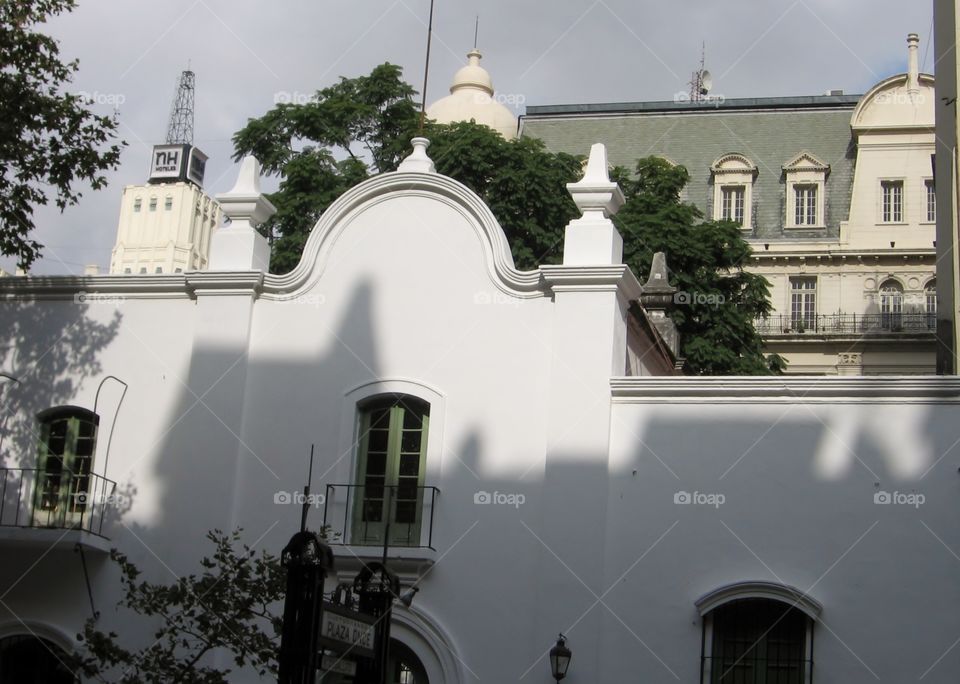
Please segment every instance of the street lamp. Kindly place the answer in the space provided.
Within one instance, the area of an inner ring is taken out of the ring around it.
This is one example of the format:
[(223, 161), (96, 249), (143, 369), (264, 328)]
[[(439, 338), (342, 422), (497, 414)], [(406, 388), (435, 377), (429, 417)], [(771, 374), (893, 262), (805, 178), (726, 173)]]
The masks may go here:
[(556, 643), (550, 650), (549, 655), (552, 675), (557, 682), (565, 678), (568, 669), (572, 654), (571, 650), (565, 646), (565, 638), (561, 633)]

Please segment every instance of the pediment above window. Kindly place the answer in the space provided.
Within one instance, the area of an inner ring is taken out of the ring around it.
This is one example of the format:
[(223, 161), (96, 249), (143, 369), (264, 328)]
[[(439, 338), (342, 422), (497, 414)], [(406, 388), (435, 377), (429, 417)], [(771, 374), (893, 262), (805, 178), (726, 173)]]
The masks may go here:
[(719, 158), (711, 165), (711, 169), (714, 174), (724, 174), (731, 173), (756, 175), (758, 171), (757, 167), (750, 159), (743, 155), (738, 153), (730, 153)]
[(784, 171), (788, 173), (797, 172), (819, 172), (824, 174), (828, 173), (830, 169), (830, 165), (823, 162), (815, 156), (805, 151), (799, 154), (788, 162), (782, 167)]

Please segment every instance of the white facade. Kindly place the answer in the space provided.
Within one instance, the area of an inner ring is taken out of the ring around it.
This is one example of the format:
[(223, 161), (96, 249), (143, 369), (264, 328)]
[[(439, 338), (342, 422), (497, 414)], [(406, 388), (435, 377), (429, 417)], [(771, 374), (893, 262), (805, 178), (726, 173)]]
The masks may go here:
[(111, 254), (110, 274), (149, 274), (176, 273), (209, 268), (210, 239), (220, 222), (220, 209), (216, 201), (205, 194), (202, 189), (190, 182), (179, 182), (126, 186), (123, 191), (116, 243)]
[[(672, 372), (656, 335), (634, 333), (641, 285), (620, 260), (618, 237), (608, 218), (618, 207), (618, 189), (606, 180), (604, 150), (595, 147), (584, 179), (570, 188), (584, 215), (567, 229), (564, 264), (516, 272), (503, 232), (487, 207), (462, 184), (432, 172), (421, 148), (398, 172), (377, 176), (348, 191), (319, 219), (297, 268), (282, 276), (237, 269), (158, 276), (7, 278), (0, 285), (6, 330), (0, 366), (21, 382), (0, 386), (7, 413), (0, 454), (6, 468), (36, 468), (37, 413), (61, 405), (93, 408), (98, 387), (111, 374), (127, 384), (125, 397), (114, 380), (103, 384), (92, 472), (116, 482), (124, 504), (107, 516), (102, 537), (76, 530), (11, 527), (0, 518), (0, 637), (35, 633), (66, 649), (91, 609), (73, 542), (86, 545), (94, 599), (104, 627), (120, 625), (124, 639), (149, 639), (150, 629), (115, 614), (116, 576), (101, 551), (116, 545), (158, 582), (196, 569), (206, 529), (244, 527), (247, 542), (278, 552), (298, 526), (300, 509), (279, 495), (302, 487), (310, 445), (315, 444), (314, 491), (326, 494), (328, 520), (351, 546), (335, 546), (340, 579), (353, 578), (361, 560), (379, 558), (381, 547), (360, 545), (346, 497), (361, 475), (361, 413), (374, 397), (406, 395), (430, 406), (421, 480), (440, 494), (421, 503), (418, 545), (389, 548), (389, 563), (405, 583), (421, 588), (411, 608), (395, 607), (393, 637), (413, 651), (430, 683), (552, 682), (545, 654), (562, 631), (573, 653), (570, 684), (700, 681), (724, 608), (739, 599), (763, 599), (799, 610), (802, 679), (822, 684), (892, 681), (953, 682), (960, 665), (957, 560), (960, 538), (956, 515), (959, 381), (942, 378), (702, 379), (659, 376)], [(250, 225), (270, 210), (248, 196)], [(312, 528), (324, 522), (320, 506), (309, 513)], [(250, 163), (232, 197), (249, 186)], [(3, 515), (18, 508), (7, 496)], [(232, 681), (258, 681), (245, 672)]]
[(475, 48), (467, 54), (468, 63), (457, 72), (450, 87), (450, 95), (439, 99), (428, 107), (426, 113), (427, 117), (441, 124), (472, 120), (479, 124), (488, 126), (496, 131), (507, 140), (517, 138), (517, 119), (507, 107), (496, 98), (492, 80), (487, 70), (480, 66), (481, 52)]

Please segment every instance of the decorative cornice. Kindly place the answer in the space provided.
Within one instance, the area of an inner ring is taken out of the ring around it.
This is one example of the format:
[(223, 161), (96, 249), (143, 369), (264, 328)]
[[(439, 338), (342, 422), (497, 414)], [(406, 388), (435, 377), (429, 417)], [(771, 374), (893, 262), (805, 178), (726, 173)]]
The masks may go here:
[(814, 620), (818, 619), (822, 611), (822, 605), (808, 594), (790, 586), (767, 581), (745, 581), (727, 585), (707, 593), (695, 601), (695, 605), (702, 617), (717, 608), (732, 601), (755, 598), (779, 601), (797, 608)]
[(191, 294), (195, 296), (209, 295), (222, 296), (249, 295), (256, 298), (261, 291), (265, 274), (258, 271), (240, 271), (236, 272), (224, 271), (197, 271), (188, 273), (186, 279), (186, 285)]
[(637, 404), (691, 403), (695, 404), (746, 403), (960, 403), (960, 376), (870, 376), (848, 377), (809, 377), (771, 376), (767, 377), (632, 377), (611, 379), (611, 392), (614, 403)]
[(190, 296), (186, 283), (186, 274), (146, 275), (128, 275), (67, 276), (17, 276), (0, 278), (0, 299), (73, 300), (80, 301), (114, 298), (107, 295), (128, 299), (151, 298), (185, 298)]
[(621, 264), (606, 266), (574, 266), (546, 265), (540, 267), (540, 272), (547, 288), (552, 292), (577, 291), (601, 291), (620, 292), (629, 301), (639, 299), (642, 292), (642, 287), (635, 275), (627, 265)]

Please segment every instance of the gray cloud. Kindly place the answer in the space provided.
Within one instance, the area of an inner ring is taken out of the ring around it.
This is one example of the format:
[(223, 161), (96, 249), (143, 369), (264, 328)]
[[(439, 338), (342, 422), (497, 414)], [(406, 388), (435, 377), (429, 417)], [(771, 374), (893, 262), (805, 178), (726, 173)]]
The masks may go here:
[[(271, 4), (246, 0), (178, 0), (171, 2), (81, 0), (75, 11), (48, 24), (68, 58), (80, 58), (80, 70), (72, 90), (122, 96), (120, 134), (129, 144), (106, 190), (86, 193), (80, 204), (62, 214), (50, 207), (37, 211), (38, 239), (47, 245), (46, 257), (33, 268), (36, 273), (79, 273), (86, 262), (107, 266), (115, 234), (122, 186), (145, 181), (150, 146), (163, 140), (176, 79), (189, 62), (197, 77), (196, 142), (211, 158), (207, 171), (207, 192), (227, 191), (235, 178), (230, 137), (249, 118), (261, 115), (273, 105), (278, 93), (309, 94), (343, 76), (357, 76), (386, 60), (403, 66), (406, 78), (420, 90), (429, 0), (282, 0)], [(887, 75), (905, 70), (907, 31), (920, 32), (926, 71), (932, 71), (932, 3), (901, 0), (676, 0), (671, 3), (630, 0), (555, 0), (549, 3), (478, 0), (471, 4), (437, 0), (428, 100), (445, 95), (451, 77), (472, 45), (475, 15), (480, 13), (480, 46), (498, 92), (523, 96), (526, 105), (670, 99), (685, 86), (699, 61), (701, 41), (706, 41), (707, 64), (715, 76), (715, 93), (730, 97), (818, 94), (836, 88), (859, 94)], [(0, 267), (12, 271), (13, 261), (2, 257)], [(106, 102), (97, 109), (106, 114), (113, 108)]]

